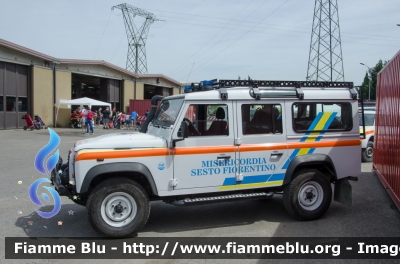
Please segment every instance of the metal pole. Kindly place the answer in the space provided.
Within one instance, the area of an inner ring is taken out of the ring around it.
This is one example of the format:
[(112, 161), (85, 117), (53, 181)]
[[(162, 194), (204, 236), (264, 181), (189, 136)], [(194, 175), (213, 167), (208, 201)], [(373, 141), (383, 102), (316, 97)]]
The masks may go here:
[(365, 64), (361, 62), (360, 63), (360, 64), (368, 68), (368, 72), (370, 77), (369, 82), (369, 93), (368, 100), (370, 100), (370, 93), (372, 78), (372, 71), (370, 67), (369, 67)]
[(370, 96), (371, 86), (372, 78), (372, 74), (370, 73), (369, 87), (369, 95), (368, 100), (370, 100)]

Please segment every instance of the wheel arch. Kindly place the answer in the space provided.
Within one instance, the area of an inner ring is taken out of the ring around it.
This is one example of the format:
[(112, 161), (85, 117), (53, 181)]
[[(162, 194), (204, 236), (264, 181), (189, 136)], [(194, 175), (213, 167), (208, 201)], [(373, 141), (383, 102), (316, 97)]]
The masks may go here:
[(312, 168), (316, 168), (321, 167), (317, 170), (321, 171), (326, 170), (332, 175), (335, 180), (336, 178), (336, 170), (332, 160), (330, 157), (324, 154), (310, 154), (306, 155), (298, 156), (291, 160), (285, 174), (283, 185), (290, 183), (294, 176), (295, 172), (301, 169)]
[(126, 162), (118, 162), (116, 163), (102, 164), (92, 167), (86, 174), (79, 193), (85, 193), (98, 184), (103, 181), (109, 178), (117, 176), (115, 175), (117, 172), (119, 177), (126, 177), (136, 181), (143, 186), (149, 196), (158, 196), (158, 191), (155, 182), (149, 169), (144, 165), (140, 163)]

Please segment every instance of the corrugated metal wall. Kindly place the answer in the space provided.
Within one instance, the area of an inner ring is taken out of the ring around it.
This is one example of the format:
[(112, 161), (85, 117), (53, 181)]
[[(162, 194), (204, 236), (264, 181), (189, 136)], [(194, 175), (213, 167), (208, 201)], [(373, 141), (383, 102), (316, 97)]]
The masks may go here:
[(373, 162), (373, 166), (382, 183), (385, 187), (399, 209), (400, 209), (400, 51), (396, 55), (378, 75), (377, 100), (377, 110), (375, 136)]
[(21, 128), (27, 123), (20, 118), (28, 112), (28, 106), (30, 99), (28, 96), (28, 89), (29, 81), (28, 74), (29, 71), (27, 66), (4, 62), (0, 62), (0, 129), (6, 129)]

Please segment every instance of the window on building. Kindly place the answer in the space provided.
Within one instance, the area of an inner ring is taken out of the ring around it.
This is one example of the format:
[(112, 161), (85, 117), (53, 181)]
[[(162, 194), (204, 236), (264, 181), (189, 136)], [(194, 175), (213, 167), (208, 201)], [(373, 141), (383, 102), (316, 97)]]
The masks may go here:
[(296, 132), (319, 131), (348, 131), (352, 129), (352, 109), (350, 103), (295, 103), (292, 107), (293, 124), (293, 128)]
[(242, 131), (243, 135), (264, 134), (281, 134), (283, 129), (282, 126), (282, 108), (280, 104), (244, 104), (241, 106), (242, 116)]
[(9, 112), (15, 112), (17, 108), (16, 103), (16, 97), (8, 96), (6, 98), (6, 111)]
[(4, 96), (2, 95), (0, 95), (0, 112), (3, 112), (4, 110)]
[(28, 110), (28, 101), (26, 97), (18, 97), (18, 111), (21, 112), (27, 112)]

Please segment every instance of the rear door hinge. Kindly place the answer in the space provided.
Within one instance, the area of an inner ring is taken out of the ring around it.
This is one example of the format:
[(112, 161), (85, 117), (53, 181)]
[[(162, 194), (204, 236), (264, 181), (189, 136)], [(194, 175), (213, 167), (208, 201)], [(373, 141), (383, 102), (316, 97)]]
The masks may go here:
[(242, 139), (240, 138), (235, 138), (235, 145), (237, 146), (241, 145), (242, 141)]
[(178, 184), (178, 180), (176, 179), (171, 179), (169, 182), (170, 186), (172, 187), (176, 187)]

